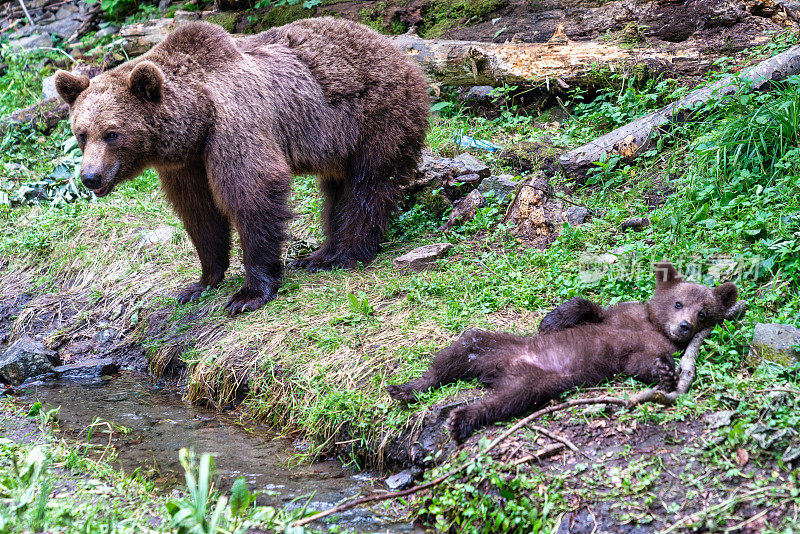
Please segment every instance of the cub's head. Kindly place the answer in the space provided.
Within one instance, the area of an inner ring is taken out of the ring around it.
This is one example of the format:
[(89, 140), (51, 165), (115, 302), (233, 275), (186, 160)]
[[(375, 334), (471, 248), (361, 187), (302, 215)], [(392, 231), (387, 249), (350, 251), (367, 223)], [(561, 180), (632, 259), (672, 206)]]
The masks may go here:
[(707, 327), (715, 325), (723, 321), (725, 314), (735, 303), (738, 297), (737, 287), (729, 281), (713, 288), (700, 284), (686, 282), (670, 262), (661, 262), (656, 265), (655, 271), (657, 284), (655, 293), (648, 304), (649, 319), (660, 328), (674, 343), (685, 344), (689, 342), (695, 333)]
[(63, 70), (56, 72), (55, 85), (60, 97), (70, 106), (71, 128), (83, 153), (81, 181), (99, 197), (109, 194), (116, 184), (138, 176), (150, 163), (157, 141), (157, 133), (154, 121), (154, 113), (161, 100), (164, 80), (161, 70), (150, 61), (140, 61), (134, 64), (128, 63), (90, 80), (85, 76), (75, 75)]

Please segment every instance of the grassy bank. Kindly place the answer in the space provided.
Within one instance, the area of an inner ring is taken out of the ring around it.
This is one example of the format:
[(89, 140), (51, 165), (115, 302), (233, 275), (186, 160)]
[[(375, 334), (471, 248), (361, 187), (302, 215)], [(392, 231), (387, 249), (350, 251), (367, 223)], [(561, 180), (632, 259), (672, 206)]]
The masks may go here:
[[(339, 441), (346, 461), (379, 465), (389, 439), (416, 422), (422, 409), (470, 386), (463, 383), (427, 394), (409, 409), (389, 400), (384, 387), (418, 374), (427, 366), (432, 353), (471, 326), (532, 333), (542, 315), (562, 300), (580, 294), (605, 304), (650, 297), (653, 285), (650, 263), (667, 257), (695, 278), (711, 284), (732, 274), (751, 307), (744, 319), (717, 327), (702, 353), (692, 397), (669, 409), (643, 407), (610, 420), (627, 428), (672, 427), (718, 410), (734, 410), (736, 422), (706, 433), (684, 451), (712, 476), (712, 496), (725, 500), (738, 480), (753, 485), (755, 471), (778, 490), (758, 506), (782, 510), (775, 522), (782, 529), (798, 511), (797, 473), (783, 456), (795, 437), (797, 398), (786, 397), (767, 418), (763, 411), (774, 404), (769, 387), (796, 390), (800, 382), (798, 366), (753, 365), (747, 358), (755, 322), (799, 323), (800, 203), (798, 196), (800, 89), (797, 78), (771, 93), (744, 97), (708, 108), (704, 121), (685, 125), (669, 143), (632, 164), (612, 159), (599, 165), (585, 187), (558, 190), (594, 214), (586, 225), (562, 227), (559, 239), (546, 251), (525, 249), (502, 222), (505, 206), (489, 204), (470, 222), (445, 235), (434, 232), (446, 216), (418, 204), (401, 214), (391, 229), (385, 250), (372, 265), (358, 270), (327, 273), (288, 272), (278, 298), (260, 310), (230, 319), (223, 314), (223, 304), (243, 281), (242, 264), (235, 260), (225, 282), (195, 303), (177, 307), (173, 294), (199, 276), (199, 262), (186, 234), (161, 195), (153, 172), (116, 189), (108, 198), (54, 206), (48, 203), (0, 208), (0, 299), (9, 303), (23, 293), (32, 297), (18, 312), (13, 333), (45, 333), (48, 344), (61, 347), (108, 327), (120, 332), (115, 344), (146, 345), (152, 373), (163, 373), (177, 359), (187, 366), (187, 399), (223, 408), (239, 403), (246, 415), (272, 424), (281, 431), (311, 438), (319, 450), (333, 450)], [(687, 514), (691, 504), (666, 505), (651, 513), (654, 480), (641, 480), (644, 470), (668, 478), (669, 467), (635, 462), (621, 474), (617, 465), (574, 466), (562, 473), (536, 468), (516, 469), (510, 483), (506, 466), (488, 461), (479, 477), (442, 487), (420, 510), (444, 527), (498, 514), (493, 505), (509, 492), (530, 497), (538, 513), (508, 512), (513, 529), (546, 528), (583, 502), (625, 500), (627, 521), (657, 520), (671, 525)], [(452, 140), (459, 131), (506, 145), (549, 138), (557, 150), (573, 147), (675, 96), (671, 84), (650, 84), (611, 92), (589, 103), (574, 95), (570, 118), (558, 126), (508, 112), (495, 121), (468, 116), (454, 105), (432, 121), (428, 145), (446, 156), (457, 152)], [(51, 174), (69, 136), (64, 123), (47, 138), (25, 131), (4, 137), (2, 163), (11, 190)], [(296, 213), (288, 255), (295, 256), (322, 238), (319, 228), (320, 201), (312, 178), (298, 177), (294, 197)], [(400, 271), (391, 266), (392, 258), (419, 245), (445, 240), (455, 246), (435, 270), (423, 273)], [(30, 101), (35, 76), (10, 84), (23, 68), (12, 65), (2, 81), (7, 108)], [(587, 258), (611, 252), (618, 260), (599, 277), (584, 277)], [(632, 216), (648, 216), (653, 224), (642, 232), (619, 232), (619, 223)], [(142, 234), (166, 226), (177, 229), (169, 240), (153, 245), (142, 244)], [(628, 395), (642, 385), (626, 382), (610, 387), (615, 394)], [(586, 428), (608, 416), (582, 413), (575, 416)], [(498, 172), (509, 169), (501, 158), (479, 154)], [(757, 439), (754, 427), (767, 424), (774, 439)], [(740, 448), (749, 451), (749, 462), (739, 466), (733, 459)], [(64, 162), (72, 170), (78, 162), (71, 148)], [(453, 507), (474, 514), (452, 516)], [(485, 492), (487, 479), (497, 492)]]

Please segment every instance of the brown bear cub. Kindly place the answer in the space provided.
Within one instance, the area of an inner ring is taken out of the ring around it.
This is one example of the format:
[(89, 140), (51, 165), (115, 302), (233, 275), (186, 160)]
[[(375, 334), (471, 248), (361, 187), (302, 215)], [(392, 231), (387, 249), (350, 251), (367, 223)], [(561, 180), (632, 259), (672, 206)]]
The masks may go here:
[(472, 329), (465, 332), (453, 344), (437, 353), (427, 372), (403, 385), (391, 385), (386, 389), (393, 398), (406, 402), (414, 400), (415, 394), (461, 379), (476, 379), (493, 390), (491, 394), (471, 405), (454, 410), (449, 421), (451, 435), (458, 442), (464, 441), (478, 428), (522, 414), (576, 387), (597, 385), (617, 375), (630, 376), (647, 383), (656, 383), (667, 392), (676, 389), (676, 375), (673, 354), (686, 348), (696, 332), (723, 321), (726, 312), (738, 299), (738, 290), (733, 283), (728, 282), (712, 289), (704, 285), (686, 282), (670, 262), (656, 264), (656, 291), (648, 303), (626, 302), (604, 309), (585, 299), (577, 298), (567, 301), (549, 313), (542, 321), (539, 332), (533, 336), (523, 336)]
[(166, 195), (181, 218), (198, 253), (202, 268), (201, 278), (178, 294), (179, 303), (187, 302), (220, 283), (229, 264), (232, 226), (240, 234), (245, 270), (245, 284), (226, 304), (231, 314), (258, 308), (275, 297), (283, 276), (281, 256), (291, 212), (287, 203), (294, 174), (316, 173), (325, 199), (323, 218), (327, 240), (318, 252), (295, 262), (295, 266), (312, 270), (353, 267), (370, 261), (377, 255), (386, 227), (401, 198), (402, 186), (415, 167), (425, 141), (429, 108), (428, 83), (418, 67), (384, 37), (369, 28), (350, 21), (322, 18), (299, 21), (252, 36), (234, 38), (217, 25), (196, 22), (179, 28), (147, 53), (91, 80), (59, 70), (55, 88), (70, 107), (72, 129), (84, 154), (81, 179), (99, 198), (109, 194), (116, 184), (140, 175), (146, 168), (155, 167)]

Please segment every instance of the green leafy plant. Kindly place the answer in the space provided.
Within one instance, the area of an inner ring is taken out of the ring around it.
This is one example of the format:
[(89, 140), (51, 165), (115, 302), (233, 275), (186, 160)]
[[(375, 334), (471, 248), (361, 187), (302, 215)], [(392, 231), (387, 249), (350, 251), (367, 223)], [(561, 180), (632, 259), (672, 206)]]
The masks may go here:
[(183, 447), (179, 453), (180, 464), (184, 467), (186, 484), (189, 496), (183, 499), (166, 503), (167, 510), (171, 518), (171, 523), (178, 534), (215, 534), (225, 518), (224, 514), (228, 500), (224, 495), (220, 495), (213, 504), (215, 494), (212, 480), (214, 469), (213, 458), (208, 454), (203, 454), (198, 461), (193, 453)]

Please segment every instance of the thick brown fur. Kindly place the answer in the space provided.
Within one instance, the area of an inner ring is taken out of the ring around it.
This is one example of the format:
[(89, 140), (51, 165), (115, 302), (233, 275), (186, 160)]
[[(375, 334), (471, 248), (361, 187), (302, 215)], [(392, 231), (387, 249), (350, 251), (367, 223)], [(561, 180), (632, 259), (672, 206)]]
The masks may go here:
[(417, 393), (461, 379), (476, 379), (493, 392), (472, 405), (454, 410), (449, 421), (451, 436), (460, 443), (482, 426), (520, 415), (576, 387), (597, 385), (617, 375), (630, 376), (647, 383), (656, 383), (667, 392), (676, 388), (676, 375), (673, 354), (686, 348), (696, 332), (722, 321), (726, 312), (738, 299), (737, 287), (730, 281), (714, 288), (685, 281), (670, 262), (663, 262), (656, 266), (657, 289), (648, 303), (628, 302), (604, 309), (585, 299), (571, 299), (550, 312), (542, 321), (540, 332), (534, 336), (523, 336), (472, 329), (465, 332), (453, 344), (437, 353), (427, 371), (421, 376), (402, 385), (393, 385), (386, 388), (393, 398), (406, 402), (414, 400)]
[(418, 67), (381, 35), (361, 25), (345, 20), (321, 18), (300, 21), (256, 35), (235, 39), (218, 26), (199, 22), (179, 28), (147, 53), (89, 81), (61, 70), (57, 73), (56, 87), (71, 109), (71, 126), (84, 153), (82, 181), (99, 196), (107, 195), (115, 185), (154, 166), (168, 198), (183, 221), (201, 260), (202, 277), (179, 294), (179, 302), (187, 302), (220, 283), (229, 264), (231, 226), (240, 233), (246, 274), (244, 286), (226, 305), (232, 313), (256, 308), (275, 297), (282, 277), (281, 253), (291, 212), (287, 204), (293, 174), (316, 173), (325, 197), (324, 222), (327, 241), (317, 253), (296, 262), (296, 266), (313, 270), (355, 266), (375, 258), (390, 218), (401, 198), (401, 187), (415, 166), (425, 140), (429, 107), (428, 84)]

